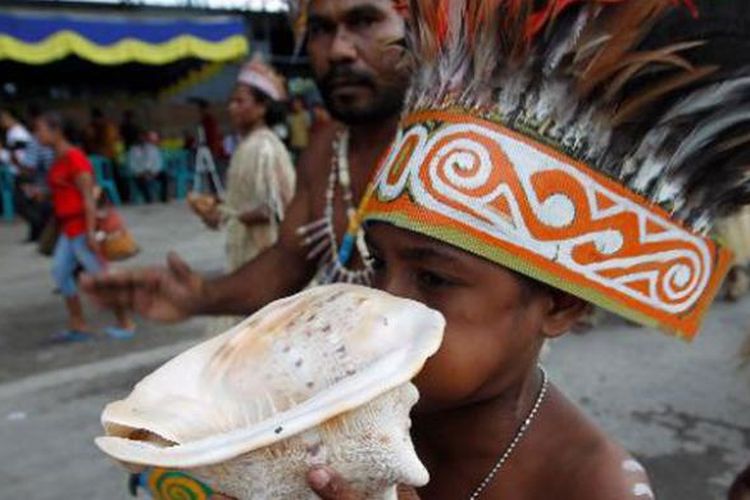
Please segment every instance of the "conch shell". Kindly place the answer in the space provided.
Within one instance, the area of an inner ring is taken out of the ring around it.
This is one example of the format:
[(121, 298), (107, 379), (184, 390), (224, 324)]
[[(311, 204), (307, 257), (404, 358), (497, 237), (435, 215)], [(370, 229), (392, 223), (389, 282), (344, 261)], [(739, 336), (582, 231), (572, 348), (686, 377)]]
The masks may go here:
[(351, 285), (333, 285), (314, 288), (271, 304), (227, 332), (180, 354), (140, 382), (126, 399), (109, 404), (101, 417), (107, 436), (95, 439), (100, 450), (132, 469), (148, 466), (176, 469), (198, 477), (215, 490), (240, 499), (315, 499), (304, 478), (312, 465), (326, 464), (334, 468), (368, 499), (396, 499), (396, 485), (423, 486), (430, 478), (416, 455), (409, 433), (409, 411), (418, 399), (418, 391), (409, 381), (420, 371), (426, 359), (438, 350), (445, 322), (441, 315), (421, 304), (367, 288)]

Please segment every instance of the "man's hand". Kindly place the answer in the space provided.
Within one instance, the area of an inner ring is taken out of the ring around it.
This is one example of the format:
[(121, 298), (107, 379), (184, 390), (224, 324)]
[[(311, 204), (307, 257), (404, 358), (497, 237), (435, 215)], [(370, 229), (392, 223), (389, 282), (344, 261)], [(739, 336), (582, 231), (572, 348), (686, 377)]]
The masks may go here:
[(96, 276), (84, 275), (81, 280), (81, 288), (100, 305), (112, 309), (131, 310), (149, 319), (164, 322), (175, 322), (180, 321), (200, 312), (200, 306), (205, 297), (205, 283), (203, 278), (192, 270), (187, 264), (174, 253), (170, 253), (167, 260), (167, 267), (133, 270), (119, 270)]

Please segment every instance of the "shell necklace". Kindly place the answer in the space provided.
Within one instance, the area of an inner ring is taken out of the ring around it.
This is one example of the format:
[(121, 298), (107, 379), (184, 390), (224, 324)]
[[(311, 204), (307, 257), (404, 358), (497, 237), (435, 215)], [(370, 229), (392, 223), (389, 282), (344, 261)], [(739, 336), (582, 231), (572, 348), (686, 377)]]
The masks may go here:
[(524, 436), (536, 417), (548, 391), (549, 385), (549, 381), (548, 376), (544, 368), (540, 364), (539, 368), (542, 375), (542, 384), (535, 402), (525, 420), (509, 445), (497, 461), (489, 472), (473, 492), (468, 500), (477, 500), (485, 489), (489, 486), (494, 478), (508, 460), (512, 453)]
[[(322, 218), (297, 229), (297, 234), (303, 238), (302, 245), (311, 248), (307, 256), (308, 260), (319, 259), (319, 268), (311, 285), (329, 284), (338, 282), (367, 285), (371, 282), (372, 269), (369, 259), (369, 254), (364, 239), (364, 235), (359, 222), (360, 217), (354, 205), (348, 159), (349, 145), (349, 130), (339, 131), (334, 141), (330, 175), (326, 196), (326, 204)], [(334, 223), (334, 203), (337, 184), (341, 187), (343, 198), (345, 202), (349, 227), (340, 247), (337, 242)], [(355, 246), (362, 257), (364, 268), (356, 270), (348, 268)]]

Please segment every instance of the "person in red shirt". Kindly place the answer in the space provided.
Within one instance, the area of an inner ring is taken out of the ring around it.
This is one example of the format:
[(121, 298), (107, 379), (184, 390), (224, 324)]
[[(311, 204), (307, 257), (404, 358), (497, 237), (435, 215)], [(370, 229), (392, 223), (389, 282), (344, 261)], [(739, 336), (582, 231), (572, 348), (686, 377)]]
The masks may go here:
[[(55, 159), (47, 178), (54, 212), (60, 234), (54, 251), (52, 275), (65, 301), (69, 317), (68, 329), (55, 336), (56, 340), (67, 341), (88, 340), (90, 336), (77, 289), (76, 270), (80, 267), (93, 274), (101, 272), (106, 264), (99, 251), (96, 236), (96, 209), (94, 193), (95, 184), (92, 166), (84, 152), (70, 143), (69, 135), (65, 129), (62, 118), (57, 113), (47, 113), (36, 119), (35, 132), (38, 142), (55, 150)], [(133, 336), (134, 325), (129, 316), (122, 311), (116, 311), (117, 325), (105, 329), (106, 334), (114, 338), (128, 338)]]

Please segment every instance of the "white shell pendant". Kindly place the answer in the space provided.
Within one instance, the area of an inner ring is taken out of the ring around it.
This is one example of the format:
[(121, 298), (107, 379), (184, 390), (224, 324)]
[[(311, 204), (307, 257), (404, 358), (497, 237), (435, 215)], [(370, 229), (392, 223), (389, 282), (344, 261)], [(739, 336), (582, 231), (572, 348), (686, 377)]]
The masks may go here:
[(214, 490), (241, 499), (317, 499), (306, 484), (306, 474), (312, 465), (329, 464), (368, 499), (396, 499), (396, 484), (423, 486), (430, 478), (415, 453), (409, 433), (409, 411), (419, 398), (416, 388), (409, 382), (421, 369), (427, 358), (436, 352), (442, 340), (444, 320), (440, 314), (419, 303), (360, 286), (333, 285), (314, 288), (273, 303), (225, 333), (179, 355), (142, 380), (126, 399), (108, 405), (101, 416), (106, 435), (95, 440), (100, 449), (132, 470), (149, 465), (184, 471), (208, 483)]

